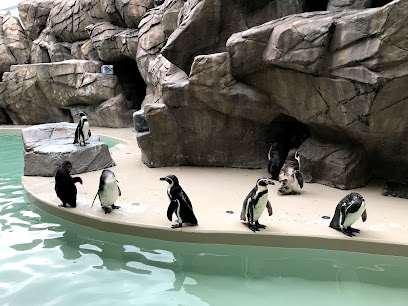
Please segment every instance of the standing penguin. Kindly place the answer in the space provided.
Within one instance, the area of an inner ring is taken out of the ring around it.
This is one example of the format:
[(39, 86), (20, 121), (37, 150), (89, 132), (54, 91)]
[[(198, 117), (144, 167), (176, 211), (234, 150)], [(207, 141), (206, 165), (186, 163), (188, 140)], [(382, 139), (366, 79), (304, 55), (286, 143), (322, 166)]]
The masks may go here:
[(79, 143), (81, 146), (81, 142), (82, 142), (85, 147), (86, 145), (85, 141), (91, 137), (91, 133), (88, 120), (85, 112), (80, 112), (76, 115), (81, 118), (80, 119), (75, 132), (74, 140), (74, 144)]
[(266, 228), (266, 226), (258, 223), (258, 221), (264, 210), (266, 206), (270, 217), (273, 213), (271, 205), (268, 199), (268, 185), (274, 185), (274, 182), (272, 180), (265, 178), (261, 178), (257, 180), (256, 185), (247, 196), (244, 201), (242, 210), (240, 218), (245, 222), (248, 217), (248, 227), (254, 232), (259, 231), (259, 228)]
[(188, 222), (193, 226), (199, 225), (194, 214), (192, 205), (187, 195), (179, 184), (178, 178), (174, 175), (168, 175), (165, 177), (160, 178), (160, 180), (169, 182), (169, 186), (167, 190), (167, 194), (170, 202), (167, 212), (167, 216), (170, 221), (172, 221), (172, 214), (175, 213), (177, 217), (177, 224), (172, 225), (172, 228), (182, 227), (182, 223)]
[(299, 190), (303, 187), (303, 177), (300, 171), (300, 158), (298, 153), (296, 149), (292, 148), (289, 152), (287, 157), (281, 170), (279, 174), (279, 179), (280, 185), (278, 190), (278, 194), (284, 195), (291, 194), (299, 194)]
[(105, 214), (109, 213), (114, 209), (119, 209), (121, 206), (115, 206), (114, 204), (119, 196), (121, 196), (121, 191), (118, 185), (118, 182), (113, 172), (105, 169), (102, 173), (100, 177), (99, 189), (93, 201), (92, 208), (97, 195), (99, 197), (100, 203), (105, 212)]
[(272, 143), (272, 144), (268, 153), (268, 172), (271, 176), (271, 179), (276, 180), (278, 180), (279, 173), (281, 168), (282, 168), (284, 161), (284, 159), (281, 152), (281, 145), (277, 143)]
[(71, 177), (70, 173), (72, 169), (72, 164), (68, 161), (64, 161), (58, 168), (55, 177), (55, 190), (58, 197), (62, 202), (62, 207), (66, 207), (66, 204), (68, 204), (72, 207), (76, 207), (76, 203), (77, 189), (75, 183), (79, 182), (81, 184), (83, 183), (81, 177)]
[(352, 233), (359, 233), (360, 230), (350, 227), (361, 217), (364, 223), (367, 219), (367, 215), (365, 202), (363, 197), (358, 193), (353, 192), (344, 197), (336, 206), (335, 213), (330, 223), (329, 227), (340, 231), (346, 235), (351, 237), (356, 235)]

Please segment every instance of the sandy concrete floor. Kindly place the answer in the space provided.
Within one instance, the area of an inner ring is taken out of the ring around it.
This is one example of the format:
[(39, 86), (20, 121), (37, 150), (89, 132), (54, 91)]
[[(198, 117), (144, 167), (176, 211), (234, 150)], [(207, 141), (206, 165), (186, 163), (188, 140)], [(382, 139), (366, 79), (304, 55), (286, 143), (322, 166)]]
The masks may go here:
[[(122, 208), (105, 215), (97, 198), (92, 209), (91, 204), (98, 188), (100, 171), (77, 175), (83, 179), (84, 185), (77, 184), (78, 190), (77, 208), (59, 208), (60, 201), (54, 192), (54, 177), (23, 177), (22, 181), (26, 191), (40, 201), (37, 205), (44, 210), (59, 217), (103, 230), (167, 240), (194, 242), (237, 244), (330, 249), (408, 256), (408, 200), (381, 196), (384, 181), (375, 181), (363, 188), (352, 190), (360, 193), (366, 200), (368, 219), (364, 224), (361, 219), (353, 225), (362, 232), (352, 239), (328, 227), (330, 220), (325, 220), (321, 216), (333, 216), (336, 204), (349, 192), (317, 184), (305, 184), (303, 191), (300, 195), (279, 196), (277, 192), (278, 184), (269, 187), (269, 197), (274, 213), (270, 218), (266, 211), (259, 221), (268, 227), (254, 234), (239, 219), (243, 201), (259, 177), (268, 176), (266, 169), (254, 170), (213, 167), (177, 167), (149, 168), (142, 163), (140, 150), (137, 145), (136, 134), (131, 128), (122, 129), (92, 128), (92, 133), (121, 139), (122, 143), (111, 149), (112, 157), (118, 165), (112, 168), (123, 192), (117, 203)], [(181, 185), (190, 198), (199, 224), (197, 227), (186, 226), (181, 229), (170, 229), (171, 223), (166, 216), (168, 201), (166, 190), (168, 184), (158, 179), (169, 174), (175, 174), (179, 179)], [(234, 211), (227, 215), (226, 211)]]

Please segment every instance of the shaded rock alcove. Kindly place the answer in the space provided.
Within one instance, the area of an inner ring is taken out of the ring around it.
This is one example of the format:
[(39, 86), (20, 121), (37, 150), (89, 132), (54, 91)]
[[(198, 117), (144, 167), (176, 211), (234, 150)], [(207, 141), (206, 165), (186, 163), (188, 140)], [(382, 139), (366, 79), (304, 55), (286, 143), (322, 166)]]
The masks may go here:
[(118, 82), (125, 96), (128, 103), (128, 109), (140, 109), (146, 94), (146, 85), (142, 77), (139, 72), (136, 61), (132, 59), (127, 58), (122, 60), (118, 62), (112, 63), (114, 72), (118, 79)]

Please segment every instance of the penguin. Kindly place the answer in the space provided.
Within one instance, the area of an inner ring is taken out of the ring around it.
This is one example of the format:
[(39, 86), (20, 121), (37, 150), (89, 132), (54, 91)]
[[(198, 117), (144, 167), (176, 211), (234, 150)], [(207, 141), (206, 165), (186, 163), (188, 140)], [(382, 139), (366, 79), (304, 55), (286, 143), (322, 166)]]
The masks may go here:
[(55, 177), (55, 190), (58, 197), (62, 202), (62, 204), (58, 206), (66, 207), (66, 204), (68, 204), (72, 207), (76, 207), (77, 187), (76, 189), (75, 183), (80, 182), (78, 183), (83, 184), (81, 177), (71, 177), (70, 173), (72, 169), (72, 164), (68, 161), (64, 161), (58, 168)]
[(271, 179), (276, 180), (278, 180), (279, 173), (281, 168), (282, 168), (284, 161), (281, 151), (281, 146), (280, 144), (275, 142), (274, 144), (273, 142), (268, 153), (268, 172), (271, 176)]
[(367, 215), (365, 201), (363, 197), (358, 193), (353, 192), (344, 197), (337, 205), (335, 211), (334, 215), (329, 226), (334, 229), (338, 230), (350, 237), (355, 236), (354, 233), (359, 233), (360, 230), (350, 227), (361, 217), (364, 223), (367, 219)]
[(97, 194), (96, 194), (91, 206), (92, 208), (96, 198), (98, 195), (101, 205), (104, 210), (105, 214), (110, 213), (114, 209), (118, 209), (121, 207), (114, 204), (119, 196), (121, 196), (121, 191), (118, 185), (118, 182), (113, 172), (105, 169), (101, 172), (99, 187)]
[(167, 190), (167, 194), (170, 201), (167, 212), (167, 216), (170, 221), (172, 221), (172, 215), (174, 212), (177, 217), (177, 223), (171, 226), (173, 228), (177, 228), (182, 227), (182, 223), (189, 223), (193, 226), (197, 226), (198, 224), (197, 220), (194, 214), (192, 205), (187, 195), (179, 184), (178, 178), (174, 175), (168, 175), (165, 177), (161, 177), (160, 180), (169, 182), (169, 186)]
[(300, 171), (300, 158), (298, 153), (296, 149), (292, 148), (289, 152), (282, 168), (279, 174), (279, 179), (280, 185), (278, 190), (278, 194), (282, 195), (293, 194), (299, 194), (299, 190), (303, 187), (303, 177)]
[(75, 132), (74, 140), (74, 144), (79, 143), (81, 146), (81, 142), (82, 142), (85, 147), (86, 145), (85, 141), (91, 137), (91, 133), (88, 120), (85, 112), (80, 112), (76, 115), (81, 118), (80, 119)]
[(268, 185), (274, 185), (274, 182), (272, 180), (265, 178), (261, 178), (257, 180), (256, 185), (247, 196), (244, 201), (242, 210), (240, 218), (244, 221), (248, 218), (248, 228), (254, 232), (259, 231), (259, 228), (266, 228), (266, 226), (259, 223), (258, 221), (263, 212), (266, 206), (269, 216), (273, 215), (272, 207), (268, 199)]

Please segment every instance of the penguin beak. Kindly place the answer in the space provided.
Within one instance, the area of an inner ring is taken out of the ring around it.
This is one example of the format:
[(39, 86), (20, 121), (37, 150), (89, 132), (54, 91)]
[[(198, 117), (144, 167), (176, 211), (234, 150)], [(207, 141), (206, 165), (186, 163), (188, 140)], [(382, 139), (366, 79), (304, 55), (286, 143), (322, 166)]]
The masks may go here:
[(272, 180), (268, 180), (268, 184), (272, 185), (276, 185), (275, 184)]
[(160, 180), (163, 181), (167, 181), (167, 178), (165, 177), (161, 177)]

